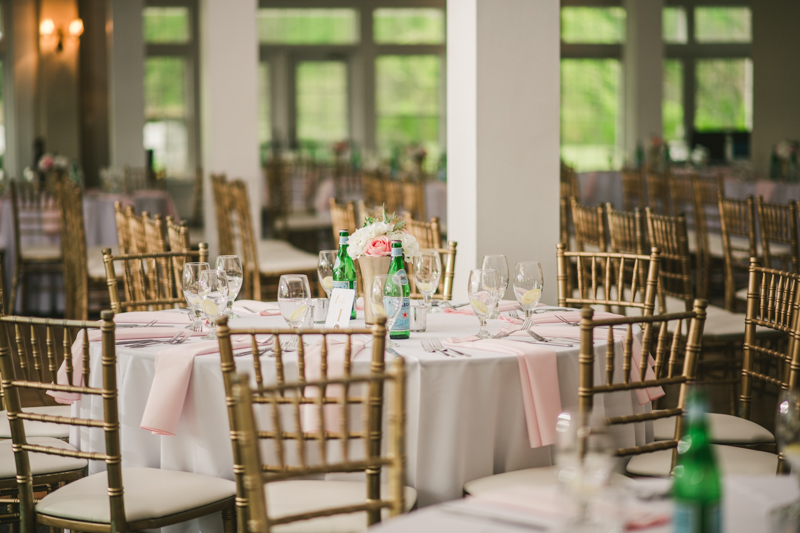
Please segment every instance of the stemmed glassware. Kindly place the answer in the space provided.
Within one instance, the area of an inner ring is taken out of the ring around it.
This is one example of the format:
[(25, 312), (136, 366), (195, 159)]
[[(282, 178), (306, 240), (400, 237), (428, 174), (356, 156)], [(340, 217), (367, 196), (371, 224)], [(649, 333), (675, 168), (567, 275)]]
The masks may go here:
[(210, 270), (204, 270), (200, 273), (198, 287), (199, 285), (200, 307), (209, 324), (210, 332), (202, 339), (207, 340), (212, 340), (217, 339), (215, 319), (224, 313), (228, 301), (229, 293), (228, 279), (224, 271)]
[(541, 297), (543, 286), (543, 275), (541, 264), (535, 261), (525, 261), (516, 264), (513, 281), (513, 285), (514, 295), (523, 308), (526, 317), (531, 317)]
[[(499, 283), (498, 287), (499, 293), (498, 300), (502, 300), (505, 294), (509, 281), (509, 271), (506, 256), (501, 254), (495, 255), (484, 255), (481, 269), (492, 269), (496, 271), (499, 279)], [(494, 319), (498, 318), (499, 314), (499, 307), (492, 313), (489, 318)]]
[(442, 268), (440, 255), (436, 250), (430, 249), (421, 250), (420, 254), (413, 259), (413, 274), (417, 290), (423, 295), (425, 304), (428, 309), (428, 312), (432, 312), (431, 305), (431, 299), (438, 287)]
[(298, 329), (303, 325), (311, 308), (311, 292), (309, 282), (307, 276), (302, 274), (287, 274), (280, 277), (278, 291), (278, 301), (282, 316), (291, 328)]
[(230, 318), (240, 318), (239, 315), (234, 314), (232, 308), (233, 303), (241, 289), (243, 282), (243, 269), (241, 261), (239, 257), (235, 255), (224, 255), (217, 257), (216, 268), (218, 270), (224, 271), (228, 280), (229, 296), (225, 313)]
[(194, 316), (194, 321), (185, 329), (190, 329), (194, 331), (199, 331), (202, 327), (199, 288), (199, 279), (201, 271), (210, 270), (210, 265), (206, 262), (188, 262), (184, 264), (182, 279), (182, 287), (184, 296), (190, 311)]
[(319, 281), (328, 298), (329, 298), (333, 287), (333, 268), (335, 264), (338, 252), (337, 250), (324, 250), (319, 252), (318, 266), (317, 269)]
[(468, 292), (470, 303), (475, 314), (478, 318), (480, 322), (480, 329), (476, 336), (482, 339), (490, 338), (491, 335), (486, 328), (486, 322), (489, 317), (496, 308), (498, 303), (499, 295), (498, 287), (499, 285), (499, 278), (496, 271), (492, 269), (475, 269), (470, 271), (468, 283)]
[[(388, 278), (387, 273), (374, 276), (370, 295), (373, 313), (376, 317), (383, 316), (387, 318), (386, 328), (388, 333), (398, 318), (402, 309), (403, 299), (402, 289), (400, 284), (390, 285), (387, 289), (386, 282)], [(395, 348), (399, 346), (387, 336), (386, 348)], [(385, 294), (388, 290), (389, 294)]]

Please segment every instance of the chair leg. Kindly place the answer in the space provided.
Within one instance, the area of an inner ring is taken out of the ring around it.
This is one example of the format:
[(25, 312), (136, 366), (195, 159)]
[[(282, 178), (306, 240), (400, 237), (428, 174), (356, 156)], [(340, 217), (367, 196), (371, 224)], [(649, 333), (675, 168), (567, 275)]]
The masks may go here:
[(223, 528), (224, 533), (236, 533), (237, 528), (235, 508), (232, 502), (230, 506), (222, 510)]

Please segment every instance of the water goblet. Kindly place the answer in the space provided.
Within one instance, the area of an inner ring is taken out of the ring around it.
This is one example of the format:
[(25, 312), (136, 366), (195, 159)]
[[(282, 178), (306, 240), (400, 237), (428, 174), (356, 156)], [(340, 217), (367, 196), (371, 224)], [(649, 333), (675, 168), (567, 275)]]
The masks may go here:
[(199, 279), (199, 285), (200, 307), (209, 324), (210, 332), (202, 339), (207, 340), (217, 340), (215, 319), (223, 314), (227, 304), (229, 293), (229, 289), (227, 277), (224, 271), (214, 270), (208, 270), (201, 271)]
[[(389, 276), (386, 274), (381, 274), (373, 277), (372, 287), (370, 291), (370, 297), (374, 316), (378, 317), (382, 316), (387, 318), (386, 327), (387, 334), (386, 345), (387, 348), (395, 348), (399, 345), (391, 340), (388, 334), (399, 316), (402, 309), (403, 299), (401, 284), (390, 285), (387, 289), (386, 282)], [(389, 294), (385, 294), (388, 290)]]
[(541, 264), (535, 261), (525, 261), (516, 264), (513, 282), (514, 295), (523, 308), (526, 317), (532, 316), (541, 296), (543, 288), (543, 275)]
[(303, 325), (311, 308), (311, 292), (309, 282), (307, 276), (302, 274), (287, 274), (280, 277), (278, 291), (278, 301), (282, 316), (291, 328), (298, 329)]
[(182, 290), (190, 312), (194, 317), (193, 322), (185, 328), (195, 331), (199, 331), (202, 327), (199, 290), (199, 277), (201, 272), (210, 269), (210, 265), (206, 262), (188, 262), (184, 264), (182, 279)]
[(239, 257), (235, 255), (225, 255), (217, 257), (216, 268), (218, 270), (224, 271), (228, 280), (229, 296), (225, 313), (229, 318), (240, 318), (240, 316), (233, 313), (232, 306), (240, 291), (243, 283), (243, 269), (241, 261)]
[(330, 294), (333, 288), (333, 269), (337, 258), (338, 250), (324, 250), (319, 252), (319, 255), (317, 271), (320, 283), (328, 298), (330, 298)]
[(480, 329), (476, 336), (482, 339), (490, 338), (491, 334), (486, 330), (486, 322), (488, 318), (496, 308), (498, 302), (499, 294), (498, 288), (499, 282), (498, 276), (496, 271), (492, 269), (475, 269), (470, 271), (468, 282), (468, 292), (470, 303), (475, 314), (478, 318), (480, 322)]
[[(499, 292), (499, 296), (498, 300), (502, 300), (505, 294), (509, 281), (509, 271), (506, 256), (501, 254), (494, 255), (486, 255), (484, 256), (481, 268), (484, 269), (492, 269), (498, 272), (499, 283), (498, 288)], [(499, 315), (499, 307), (488, 317), (491, 319), (496, 319)]]
[(425, 304), (429, 312), (432, 312), (431, 305), (431, 300), (432, 296), (437, 290), (441, 274), (442, 267), (439, 253), (435, 250), (431, 249), (424, 249), (413, 260), (413, 274), (417, 289), (423, 296)]

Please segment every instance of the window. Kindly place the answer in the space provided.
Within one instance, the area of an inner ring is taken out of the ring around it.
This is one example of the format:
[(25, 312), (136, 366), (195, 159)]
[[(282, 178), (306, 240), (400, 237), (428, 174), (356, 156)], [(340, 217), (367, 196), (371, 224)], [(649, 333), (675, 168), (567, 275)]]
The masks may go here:
[(296, 70), (297, 136), (305, 144), (321, 142), (329, 144), (348, 139), (347, 102), (347, 70), (344, 62), (334, 61), (326, 61), (312, 62), (300, 62)]
[(187, 6), (145, 7), (143, 14), (143, 29), (146, 48), (144, 87), (145, 105), (144, 148), (153, 151), (154, 170), (163, 172), (169, 177), (193, 177), (197, 159), (195, 118), (198, 114), (194, 90), (197, 85), (195, 63), (196, 54), (194, 13)]
[(664, 134), (665, 141), (679, 141), (685, 139), (683, 91), (683, 62), (676, 60), (664, 60), (662, 117)]
[(445, 40), (445, 19), (444, 12), (439, 9), (421, 8), (417, 9), (403, 8), (384, 8), (373, 11), (373, 28), (374, 42), (381, 44), (443, 44)]
[(695, 129), (699, 131), (730, 130), (743, 130), (750, 131), (752, 127), (752, 62), (748, 59), (726, 59), (722, 60), (697, 60), (696, 75), (697, 84), (696, 98)]
[(624, 8), (618, 7), (599, 8), (589, 7), (563, 7), (561, 11), (561, 40), (566, 43), (583, 43), (608, 44), (621, 43), (625, 42), (626, 26), (626, 12)]
[(698, 7), (695, 10), (695, 39), (701, 43), (746, 43), (751, 41), (751, 13), (748, 7)]
[(668, 7), (663, 9), (662, 18), (662, 30), (663, 40), (668, 43), (683, 44), (687, 43), (688, 39), (688, 31), (686, 11), (683, 7)]
[(355, 44), (359, 42), (359, 28), (357, 11), (353, 9), (267, 9), (263, 8), (258, 10), (258, 34), (260, 43), (277, 44), (312, 45), (317, 44)]
[(258, 104), (259, 108), (258, 112), (259, 141), (261, 149), (261, 158), (262, 164), (268, 159), (268, 150), (272, 139), (271, 122), (270, 66), (268, 62), (259, 62), (258, 85)]

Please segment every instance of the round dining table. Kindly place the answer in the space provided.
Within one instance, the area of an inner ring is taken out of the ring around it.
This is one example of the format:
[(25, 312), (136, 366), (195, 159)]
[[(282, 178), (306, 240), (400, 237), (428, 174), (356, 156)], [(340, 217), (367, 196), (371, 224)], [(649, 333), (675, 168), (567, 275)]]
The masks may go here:
[[(413, 332), (409, 339), (397, 341), (397, 348), (388, 351), (385, 358), (404, 357), (407, 376), (406, 483), (417, 490), (419, 507), (462, 498), (464, 482), (503, 472), (553, 464), (553, 445), (532, 447), (527, 426), (519, 358), (513, 355), (478, 349), (464, 343), (457, 346), (466, 356), (425, 352), (420, 341), (465, 337), (477, 333), (480, 324), (474, 314), (428, 313), (426, 332)], [(139, 348), (117, 346), (117, 365), (123, 465), (187, 471), (233, 479), (232, 452), (219, 353), (195, 356), (186, 395), (173, 436), (161, 435), (140, 428), (157, 369), (156, 358), (162, 344)], [(579, 341), (556, 348), (558, 402), (563, 410), (577, 407)], [(598, 396), (595, 406), (608, 417), (646, 412), (651, 406), (640, 403), (635, 394), (625, 391)], [(89, 428), (72, 431), (70, 442), (85, 451), (103, 451), (103, 431)], [(253, 315), (231, 319), (230, 328), (282, 328), (287, 326), (282, 317)], [(641, 445), (652, 440), (650, 423), (623, 428), (616, 436), (621, 446)], [(86, 397), (72, 405), (75, 416), (102, 418), (102, 404), (100, 398)], [(99, 343), (91, 343), (91, 383), (100, 386), (101, 366)], [(368, 373), (372, 350), (363, 350), (354, 358), (353, 373)], [(275, 359), (267, 353), (260, 358), (266, 381), (275, 380)], [(253, 361), (251, 356), (236, 358), (238, 372), (252, 372)], [(296, 353), (285, 353), (286, 375), (296, 374)], [(203, 531), (220, 527), (221, 523), (199, 520), (198, 528)], [(489, 320), (489, 330), (496, 331), (509, 322)], [(364, 327), (362, 310), (350, 326)], [(91, 474), (104, 468), (102, 462), (89, 465)], [(604, 370), (597, 364), (596, 380), (603, 380)], [(597, 342), (597, 354), (605, 353), (605, 342)], [(186, 346), (199, 341), (192, 337)]]

